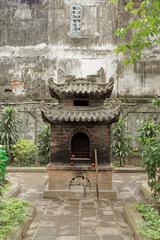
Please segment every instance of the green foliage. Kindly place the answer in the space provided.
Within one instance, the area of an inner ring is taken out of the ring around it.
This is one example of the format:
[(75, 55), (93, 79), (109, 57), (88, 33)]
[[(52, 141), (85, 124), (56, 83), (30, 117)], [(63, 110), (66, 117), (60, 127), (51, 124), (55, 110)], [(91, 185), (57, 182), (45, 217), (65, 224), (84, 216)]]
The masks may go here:
[(30, 166), (34, 165), (36, 157), (37, 152), (37, 148), (35, 144), (34, 145), (31, 141), (24, 139), (20, 139), (16, 144), (12, 146), (12, 153), (14, 157), (14, 161), (19, 165), (17, 166)]
[(142, 149), (142, 164), (145, 168), (147, 172), (148, 178), (148, 183), (151, 188), (152, 189), (154, 194), (154, 198), (156, 198), (159, 194), (160, 196), (160, 175), (159, 171), (160, 167), (160, 140), (159, 136), (160, 130), (160, 126), (152, 120), (151, 119), (147, 119), (140, 122), (138, 133), (139, 132), (138, 140), (141, 145)]
[(0, 144), (6, 146), (6, 149), (8, 153), (10, 158), (11, 158), (11, 147), (14, 143), (15, 144), (19, 137), (19, 126), (20, 122), (17, 111), (12, 107), (4, 107), (2, 111), (2, 112), (0, 120)]
[(160, 240), (160, 216), (156, 210), (154, 209), (156, 208), (143, 204), (145, 203), (138, 203), (136, 206), (136, 207), (142, 216), (145, 222), (141, 229), (141, 232), (147, 239), (152, 240)]
[(153, 100), (153, 105), (157, 107), (160, 107), (160, 97), (159, 96)]
[[(117, 53), (121, 53), (125, 55), (125, 62), (128, 63), (133, 63), (141, 58), (142, 52), (145, 48), (151, 47), (159, 45), (160, 41), (160, 1), (158, 0), (145, 0), (141, 1), (128, 0), (126, 3), (125, 7), (126, 13), (130, 13), (130, 20), (126, 26), (122, 28), (118, 28), (116, 33), (118, 37), (119, 37), (124, 40), (124, 43), (120, 44), (119, 45), (117, 49)], [(132, 34), (130, 40), (126, 40), (126, 38), (127, 34), (132, 32)], [(120, 0), (114, 0), (117, 4)]]
[(150, 141), (145, 144), (143, 152), (143, 163), (145, 168), (147, 172), (148, 178), (148, 183), (154, 193), (154, 197), (158, 196), (159, 198), (160, 196), (160, 158), (160, 138), (158, 137), (153, 137)]
[(146, 119), (146, 120), (139, 121), (138, 136), (138, 142), (143, 145), (144, 145), (151, 139), (156, 136), (160, 128), (158, 124), (154, 121), (150, 119)]
[(0, 146), (0, 182), (2, 179), (2, 182), (5, 178), (6, 172), (6, 168), (8, 160), (7, 154), (4, 148), (5, 147)]
[(6, 168), (8, 160), (7, 154), (5, 150), (1, 145), (0, 147), (0, 196), (2, 196), (3, 189), (4, 185), (4, 183), (6, 172)]
[(112, 154), (115, 160), (113, 164), (116, 166), (123, 166), (125, 163), (126, 165), (127, 157), (128, 159), (130, 152), (131, 154), (131, 147), (130, 140), (131, 140), (129, 135), (126, 130), (125, 124), (123, 119), (120, 119), (114, 126), (112, 133), (112, 137), (113, 139), (111, 147), (112, 147)]
[(45, 125), (42, 125), (40, 130), (38, 134), (38, 151), (40, 159), (39, 158), (40, 163), (45, 164), (49, 163), (50, 161), (50, 128), (48, 124), (43, 124)]
[(7, 239), (7, 236), (11, 230), (12, 230), (21, 223), (23, 222), (27, 215), (28, 205), (29, 204), (25, 201), (18, 199), (13, 199), (13, 198), (6, 201), (4, 201), (0, 203), (0, 240), (3, 240)]

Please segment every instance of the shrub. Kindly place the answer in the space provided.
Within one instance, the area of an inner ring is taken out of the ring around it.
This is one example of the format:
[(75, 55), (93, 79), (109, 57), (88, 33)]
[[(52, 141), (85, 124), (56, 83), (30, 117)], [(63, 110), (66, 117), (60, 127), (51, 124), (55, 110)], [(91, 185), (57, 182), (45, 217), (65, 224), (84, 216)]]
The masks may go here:
[(5, 177), (6, 173), (6, 168), (8, 160), (7, 154), (5, 150), (1, 145), (0, 147), (0, 196), (2, 196), (2, 191), (4, 184)]
[(30, 166), (34, 165), (36, 157), (37, 152), (37, 148), (35, 144), (34, 145), (31, 141), (24, 139), (20, 139), (12, 148), (12, 152), (14, 157), (14, 161), (19, 165), (17, 166)]
[(141, 121), (139, 126), (140, 126), (138, 131), (139, 133), (138, 140), (141, 145), (142, 159), (142, 164), (146, 170), (148, 177), (148, 184), (151, 188), (153, 191), (154, 196), (155, 200), (156, 198), (160, 193), (160, 175), (159, 171), (160, 167), (160, 140), (159, 136), (160, 126), (154, 121), (150, 119), (146, 119)]
[(10, 200), (4, 201), (0, 203), (0, 240), (4, 240), (7, 239), (7, 235), (20, 224), (22, 223), (27, 216), (28, 212), (28, 208), (29, 204), (25, 201), (24, 200), (11, 198)]
[(127, 157), (128, 159), (130, 152), (131, 154), (131, 146), (130, 141), (131, 139), (128, 133), (127, 133), (125, 124), (123, 119), (121, 119), (114, 125), (112, 133), (112, 144), (111, 146), (112, 150), (112, 154), (114, 158), (113, 166), (114, 165), (119, 166), (123, 166), (125, 163), (126, 165)]
[(43, 124), (45, 125), (42, 125), (40, 130), (38, 134), (38, 149), (39, 157), (40, 157), (39, 159), (40, 163), (45, 164), (49, 163), (50, 161), (50, 128), (48, 124)]
[(10, 159), (11, 159), (11, 147), (14, 143), (15, 144), (19, 137), (19, 129), (20, 119), (19, 119), (17, 111), (12, 107), (4, 107), (2, 111), (1, 117), (0, 120), (0, 144), (5, 145)]
[(145, 145), (148, 141), (150, 141), (151, 138), (155, 137), (158, 132), (160, 128), (158, 124), (154, 121), (150, 119), (146, 119), (146, 120), (139, 121), (138, 136), (138, 141), (141, 145)]
[(156, 211), (154, 207), (147, 205), (146, 205), (143, 203), (138, 203), (136, 206), (136, 207), (140, 213), (143, 218), (145, 223), (142, 225), (141, 230), (140, 230), (143, 235), (144, 236), (148, 239), (153, 240), (160, 240), (160, 216), (157, 211)]
[(148, 184), (151, 188), (153, 191), (154, 197), (156, 198), (157, 196), (160, 197), (160, 138), (158, 137), (153, 137), (155, 138), (151, 138), (149, 142), (145, 144), (143, 151), (142, 160), (143, 158), (143, 164), (147, 172), (148, 178)]

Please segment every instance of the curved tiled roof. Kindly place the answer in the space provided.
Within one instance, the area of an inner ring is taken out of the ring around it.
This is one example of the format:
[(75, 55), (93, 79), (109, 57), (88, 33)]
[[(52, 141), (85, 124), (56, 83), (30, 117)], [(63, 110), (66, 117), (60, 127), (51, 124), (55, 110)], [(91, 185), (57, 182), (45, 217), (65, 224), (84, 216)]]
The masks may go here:
[(44, 102), (41, 103), (41, 107), (42, 115), (44, 120), (51, 123), (58, 122), (99, 122), (112, 123), (118, 119), (120, 112), (120, 106), (119, 101), (111, 100), (113, 101), (108, 101), (108, 103), (104, 106), (96, 107), (92, 108), (86, 107), (72, 108), (60, 106), (49, 106)]
[(72, 76), (68, 79), (66, 80), (64, 84), (56, 84), (53, 79), (54, 78), (49, 78), (48, 83), (48, 84), (50, 91), (52, 97), (60, 98), (65, 96), (82, 95), (90, 95), (95, 96), (97, 97), (102, 96), (105, 98), (106, 98), (110, 97), (112, 92), (114, 83), (114, 79), (112, 78), (111, 77), (108, 83), (98, 83), (98, 80), (96, 76), (94, 74), (93, 76), (89, 76), (85, 79), (81, 78), (82, 79), (75, 79), (74, 76)]

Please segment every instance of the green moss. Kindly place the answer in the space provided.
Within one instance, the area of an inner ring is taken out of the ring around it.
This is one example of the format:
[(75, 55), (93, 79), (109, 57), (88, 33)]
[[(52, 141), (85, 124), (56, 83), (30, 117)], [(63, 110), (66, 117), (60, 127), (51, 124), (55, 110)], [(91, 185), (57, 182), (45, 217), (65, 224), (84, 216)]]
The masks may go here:
[(14, 199), (14, 198), (12, 199), (8, 199), (10, 200), (0, 202), (0, 240), (5, 240), (10, 232), (21, 223), (22, 223), (27, 216), (27, 212), (29, 205), (26, 201), (18, 199)]

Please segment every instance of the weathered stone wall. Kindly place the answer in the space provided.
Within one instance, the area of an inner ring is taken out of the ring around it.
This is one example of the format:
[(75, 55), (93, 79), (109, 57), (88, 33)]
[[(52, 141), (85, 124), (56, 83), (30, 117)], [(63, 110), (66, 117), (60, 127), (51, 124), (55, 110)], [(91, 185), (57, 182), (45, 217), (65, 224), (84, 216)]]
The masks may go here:
[[(157, 110), (146, 100), (142, 102), (140, 99), (146, 97), (153, 97), (160, 94), (160, 83), (159, 79), (160, 69), (160, 52), (157, 48), (150, 52), (146, 52), (146, 56), (139, 64), (128, 66), (124, 66), (121, 60), (116, 56), (115, 51), (116, 44), (118, 40), (114, 34), (116, 27), (125, 24), (128, 18), (124, 11), (124, 1), (121, 1), (117, 9), (112, 5), (109, 0), (70, 0), (0, 0), (0, 97), (1, 105), (13, 102), (20, 106), (24, 109), (23, 118), (24, 123), (22, 132), (24, 136), (32, 137), (34, 140), (34, 120), (27, 112), (26, 107), (34, 111), (39, 108), (39, 102), (44, 98), (51, 102), (47, 86), (47, 78), (52, 75), (60, 82), (63, 80), (59, 69), (63, 70), (66, 75), (71, 74), (76, 75), (76, 77), (85, 77), (89, 74), (95, 74), (97, 70), (103, 67), (106, 75), (106, 82), (112, 75), (115, 79), (115, 83), (113, 96), (123, 98), (123, 110), (129, 129), (135, 134), (136, 119), (151, 112), (157, 117)], [(82, 34), (80, 38), (74, 38), (70, 32), (71, 12), (73, 4), (80, 4), (82, 7), (82, 16), (81, 20)], [(42, 120), (39, 113), (38, 120), (39, 124)]]
[(39, 106), (39, 102), (23, 101), (24, 102), (19, 101), (15, 102), (5, 101), (1, 102), (0, 100), (0, 114), (1, 116), (1, 112), (4, 106), (13, 106), (18, 112), (18, 116), (20, 121), (19, 126), (20, 139), (21, 138), (26, 138), (32, 141), (33, 142), (35, 142), (36, 138), (35, 136), (38, 134), (38, 131), (43, 123), (42, 117), (41, 116), (41, 112)]
[(48, 43), (47, 25), (48, 27), (48, 1), (44, 0), (0, 0), (0, 46), (10, 45), (11, 46), (30, 46), (42, 43), (43, 42)]
[[(39, 98), (48, 97), (46, 82), (50, 75), (54, 75), (57, 81), (62, 81), (61, 77), (58, 73), (58, 69), (62, 69), (67, 74), (73, 74), (79, 77), (85, 76), (88, 74), (95, 74), (97, 70), (103, 67), (106, 74), (106, 82), (113, 75), (115, 79), (114, 95), (131, 97), (136, 96), (151, 96), (158, 95), (160, 90), (159, 74), (160, 52), (157, 50), (146, 54), (146, 58), (134, 66), (124, 66), (115, 53), (115, 49), (117, 40), (114, 33), (117, 26), (122, 26), (129, 17), (124, 15), (124, 2), (122, 1), (117, 8), (108, 1), (100, 0), (92, 0), (86, 1), (74, 0), (70, 1), (66, 0), (16, 0), (8, 1), (0, 0), (0, 59), (0, 86), (1, 98), (15, 95), (21, 97)], [(76, 4), (80, 4), (82, 8), (81, 26), (82, 32), (81, 36), (75, 39), (70, 32), (71, 30), (72, 7)]]
[[(62, 45), (65, 45), (78, 48), (89, 48), (95, 46), (105, 46), (105, 48), (107, 44), (114, 44), (116, 40), (114, 33), (116, 26), (116, 17), (115, 12), (116, 14), (115, 8), (110, 1), (100, 0), (87, 0), (89, 1), (81, 0), (55, 0), (53, 1), (49, 1), (49, 32), (48, 30), (49, 43), (55, 45), (58, 43)], [(81, 36), (78, 38), (73, 38), (70, 27), (71, 22), (72, 10), (72, 5), (80, 5), (82, 9), (81, 24)]]
[(155, 49), (151, 52), (146, 52), (145, 55), (142, 60), (138, 63), (134, 65), (132, 65), (124, 66), (121, 61), (120, 63), (119, 61), (117, 69), (118, 73), (117, 75), (118, 77), (118, 82), (117, 86), (118, 90), (117, 91), (119, 96), (134, 97), (138, 96), (140, 97), (159, 96), (160, 92), (160, 50), (156, 49)]

